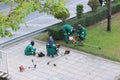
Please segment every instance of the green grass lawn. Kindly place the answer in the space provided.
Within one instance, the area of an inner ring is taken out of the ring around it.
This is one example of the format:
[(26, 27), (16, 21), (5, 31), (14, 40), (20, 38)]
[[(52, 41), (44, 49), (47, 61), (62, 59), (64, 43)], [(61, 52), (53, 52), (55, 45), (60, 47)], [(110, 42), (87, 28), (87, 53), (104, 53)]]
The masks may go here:
[[(90, 45), (98, 46), (102, 48), (100, 51), (98, 48), (94, 48), (89, 46), (77, 46), (79, 45), (75, 46), (74, 44), (71, 44), (73, 43), (67, 44), (63, 41), (59, 41), (56, 43), (59, 43), (64, 46), (70, 47), (78, 50), (85, 51), (85, 52), (99, 56), (103, 56), (102, 57), (117, 61), (120, 61), (120, 13), (115, 14), (112, 18), (111, 31), (112, 32), (108, 32), (106, 31), (107, 27), (107, 20), (102, 21), (98, 23), (87, 28), (87, 36), (85, 42), (86, 43)], [(44, 35), (47, 35), (47, 33), (44, 33)], [(46, 36), (43, 36), (40, 38), (44, 37)]]
[(114, 60), (120, 61), (120, 13), (117, 14), (112, 17), (111, 32), (107, 32), (106, 30), (107, 26), (107, 21), (103, 21), (97, 24), (90, 26), (92, 27), (87, 28), (87, 32), (88, 34), (85, 42), (89, 44), (91, 44), (96, 45), (101, 47), (103, 49), (99, 50), (91, 49), (90, 47), (86, 48), (82, 48), (82, 50), (98, 55)]

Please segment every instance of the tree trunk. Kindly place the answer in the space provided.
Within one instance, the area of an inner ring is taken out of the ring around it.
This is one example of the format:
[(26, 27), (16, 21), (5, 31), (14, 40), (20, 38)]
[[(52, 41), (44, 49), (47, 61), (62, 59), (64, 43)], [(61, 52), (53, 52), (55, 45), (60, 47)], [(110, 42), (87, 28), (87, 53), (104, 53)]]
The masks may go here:
[(107, 0), (108, 6), (108, 20), (107, 27), (107, 31), (111, 31), (111, 0)]
[(66, 23), (66, 19), (62, 19), (62, 22), (65, 23)]

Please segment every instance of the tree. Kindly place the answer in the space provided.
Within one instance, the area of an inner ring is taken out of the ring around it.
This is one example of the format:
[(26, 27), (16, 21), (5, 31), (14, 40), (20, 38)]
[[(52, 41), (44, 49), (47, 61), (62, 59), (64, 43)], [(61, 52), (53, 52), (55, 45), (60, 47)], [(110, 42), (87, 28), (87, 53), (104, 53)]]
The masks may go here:
[(107, 0), (108, 12), (108, 18), (107, 27), (107, 31), (111, 31), (111, 0)]
[[(56, 0), (58, 1), (54, 0), (1, 0), (0, 4), (8, 4), (10, 5), (10, 9), (8, 13), (6, 12), (0, 12), (0, 37), (5, 37), (9, 36), (8, 37), (12, 36), (12, 32), (11, 34), (10, 29), (14, 30), (12, 31), (16, 31), (20, 29), (20, 25), (18, 24), (25, 24), (27, 26), (25, 22), (25, 18), (32, 12), (36, 11), (37, 9), (40, 13), (43, 12), (47, 12), (45, 13), (50, 14), (54, 16), (53, 14), (55, 11), (56, 7), (63, 7), (59, 9), (63, 10), (61, 9), (65, 8), (65, 4), (67, 3), (67, 0)], [(15, 7), (13, 7), (14, 2), (15, 3), (18, 5)]]
[[(105, 0), (105, 5), (107, 5), (108, 9), (108, 10), (107, 13), (108, 11), (107, 16), (108, 14), (107, 21), (107, 31), (111, 31), (111, 0)], [(102, 7), (103, 1), (104, 0), (99, 0), (99, 1)]]

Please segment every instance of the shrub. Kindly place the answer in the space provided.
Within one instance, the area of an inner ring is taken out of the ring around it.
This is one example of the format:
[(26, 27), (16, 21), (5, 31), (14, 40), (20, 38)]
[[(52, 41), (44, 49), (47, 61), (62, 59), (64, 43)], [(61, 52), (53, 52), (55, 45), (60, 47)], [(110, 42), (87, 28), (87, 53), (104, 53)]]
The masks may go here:
[(96, 11), (99, 5), (99, 1), (97, 0), (89, 0), (88, 3), (88, 4), (92, 9), (93, 12)]
[(114, 3), (111, 8), (112, 11), (110, 12), (113, 14), (119, 11), (120, 11), (120, 5), (117, 5)]
[(53, 27), (48, 28), (48, 35), (53, 37), (55, 40), (59, 40), (63, 39), (64, 36), (62, 31), (61, 28), (63, 24), (64, 23), (61, 23), (57, 24), (51, 26)]
[(77, 16), (78, 19), (81, 18), (81, 17), (83, 13), (83, 5), (82, 4), (78, 4), (76, 8)]

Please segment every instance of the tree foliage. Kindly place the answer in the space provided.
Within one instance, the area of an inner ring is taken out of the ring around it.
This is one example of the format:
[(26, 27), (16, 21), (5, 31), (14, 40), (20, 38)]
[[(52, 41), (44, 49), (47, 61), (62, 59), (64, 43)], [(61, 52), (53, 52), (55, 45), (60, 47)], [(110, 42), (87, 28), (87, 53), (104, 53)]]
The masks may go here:
[[(0, 37), (4, 37), (9, 36), (7, 37), (13, 36), (10, 30), (16, 31), (20, 29), (20, 24), (25, 24), (26, 26), (25, 19), (30, 13), (36, 11), (37, 9), (40, 13), (43, 12), (47, 12), (45, 13), (50, 14), (54, 16), (54, 14), (56, 10), (57, 7), (61, 8), (59, 9), (65, 8), (66, 10), (65, 5), (67, 2), (67, 0), (56, 0), (58, 1), (54, 0), (1, 0), (0, 4), (8, 4), (10, 5), (10, 9), (9, 12), (0, 12)], [(17, 6), (15, 7), (12, 5), (17, 4)]]
[(98, 6), (99, 6), (99, 1), (97, 0), (89, 0), (88, 3), (88, 4), (92, 9), (92, 11), (96, 11)]
[(57, 9), (56, 10), (53, 14), (55, 18), (62, 20), (63, 23), (65, 23), (67, 18), (71, 17), (70, 16), (69, 10), (67, 8), (63, 8), (61, 7)]

